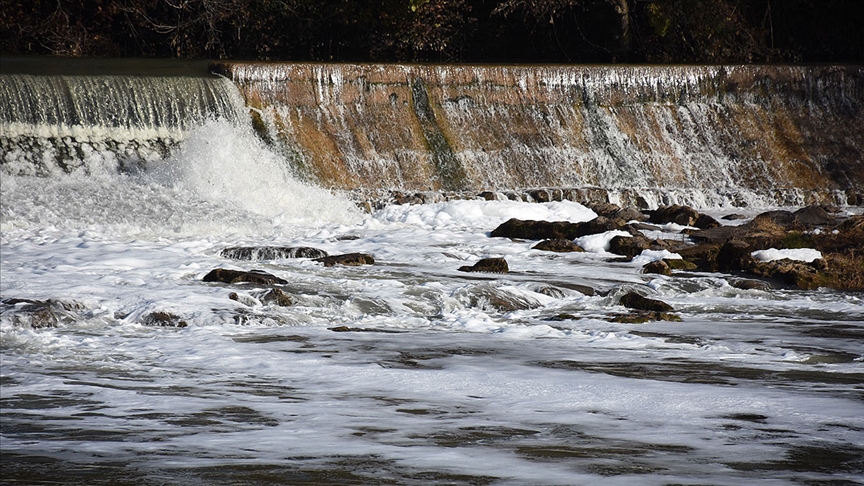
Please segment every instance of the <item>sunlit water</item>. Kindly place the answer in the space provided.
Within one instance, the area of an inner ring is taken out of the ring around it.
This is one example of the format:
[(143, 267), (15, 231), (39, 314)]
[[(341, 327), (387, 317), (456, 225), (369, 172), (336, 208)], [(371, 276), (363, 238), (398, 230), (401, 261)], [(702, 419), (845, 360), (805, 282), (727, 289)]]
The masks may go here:
[[(596, 215), (573, 202), (456, 201), (418, 206), (393, 206), (365, 215), (345, 198), (295, 180), (282, 160), (247, 130), (212, 121), (191, 133), (167, 158), (154, 160), (141, 171), (106, 170), (38, 177), (2, 174), (2, 298), (62, 301), (56, 327), (34, 328), (23, 304), (4, 306), (0, 327), (2, 343), (2, 477), (11, 483), (140, 484), (767, 484), (850, 484), (864, 480), (864, 305), (861, 295), (830, 291), (738, 290), (721, 274), (645, 275), (637, 263), (613, 263), (603, 246), (614, 233), (578, 240), (591, 252), (558, 254), (531, 249), (535, 242), (488, 237), (488, 233), (507, 218), (585, 221)], [(333, 254), (361, 252), (375, 256), (374, 266), (329, 267), (305, 258), (247, 262), (220, 258), (222, 248), (240, 245), (312, 246)], [(289, 281), (279, 287), (296, 301), (290, 308), (260, 302), (262, 286), (203, 283), (202, 276), (219, 268), (264, 270)], [(619, 325), (608, 320), (626, 312), (617, 297), (634, 288), (671, 304), (682, 321)], [(505, 257), (512, 271), (501, 275), (458, 272), (483, 257)], [(151, 312), (171, 312), (188, 325), (181, 328), (144, 325)], [(663, 237), (683, 238), (670, 226)]]

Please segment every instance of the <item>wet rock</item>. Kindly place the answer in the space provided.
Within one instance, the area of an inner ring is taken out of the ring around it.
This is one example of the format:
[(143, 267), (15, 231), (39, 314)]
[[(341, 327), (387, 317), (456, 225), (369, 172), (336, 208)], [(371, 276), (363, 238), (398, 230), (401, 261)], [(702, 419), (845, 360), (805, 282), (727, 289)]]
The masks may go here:
[(614, 218), (607, 218), (599, 215), (598, 217), (586, 222), (578, 224), (576, 235), (574, 238), (593, 234), (605, 233), (604, 232), (622, 229), (626, 222), (620, 219)]
[(327, 256), (327, 252), (319, 249), (308, 247), (288, 247), (266, 246), (259, 246), (255, 247), (231, 247), (223, 249), (220, 253), (221, 257), (237, 260), (245, 260), (250, 261), (301, 258), (321, 258)]
[(685, 226), (693, 226), (699, 217), (699, 212), (689, 206), (674, 205), (666, 207), (663, 207), (651, 212), (649, 216), (649, 222), (659, 224), (673, 223)]
[(770, 284), (764, 281), (759, 280), (747, 279), (730, 279), (729, 282), (730, 286), (743, 290), (758, 290), (767, 291), (773, 288)]
[(256, 270), (250, 271), (244, 271), (224, 269), (219, 268), (211, 271), (202, 278), (203, 282), (218, 282), (230, 284), (245, 283), (250, 283), (262, 285), (286, 284), (287, 281), (265, 272)]
[(643, 250), (650, 248), (650, 242), (646, 237), (639, 235), (641, 236), (616, 236), (611, 239), (609, 243), (609, 252), (625, 256), (631, 259), (635, 256), (641, 254)]
[(675, 259), (672, 258), (668, 259), (664, 259), (662, 260), (670, 269), (675, 270), (696, 270), (698, 267), (693, 263), (683, 259)]
[(681, 256), (683, 260), (695, 266), (697, 270), (704, 271), (717, 271), (716, 257), (719, 252), (721, 246), (718, 244), (701, 244), (679, 250), (677, 253)]
[(532, 247), (532, 249), (555, 252), (584, 252), (584, 249), (571, 240), (567, 239), (550, 239), (548, 240), (544, 240)]
[(402, 333), (406, 331), (390, 329), (366, 328), (360, 328), (345, 326), (335, 326), (337, 327), (328, 328), (328, 330), (335, 332), (361, 332), (384, 333)]
[(820, 259), (810, 263), (785, 259), (766, 262), (760, 262), (755, 264), (751, 269), (751, 273), (767, 278), (774, 279), (789, 285), (793, 285), (802, 289), (814, 289), (824, 285), (830, 285), (829, 279), (820, 273), (820, 270), (824, 269), (824, 262)]
[(751, 255), (752, 250), (749, 244), (743, 241), (735, 240), (729, 240), (720, 249), (716, 257), (717, 268), (721, 271), (727, 272), (734, 271), (740, 271), (748, 269), (754, 264), (754, 260)]
[(823, 206), (809, 206), (800, 209), (794, 213), (795, 224), (806, 229), (812, 229), (830, 224), (834, 218)]
[(658, 274), (662, 275), (671, 276), (672, 272), (669, 266), (666, 262), (662, 260), (651, 262), (643, 266), (643, 273), (650, 274)]
[(747, 219), (747, 216), (737, 213), (732, 213), (734, 214), (725, 215), (721, 217), (721, 219), (730, 221), (737, 220)]
[(10, 313), (13, 321), (16, 325), (32, 327), (36, 329), (54, 327), (62, 323), (71, 323), (78, 320), (77, 312), (85, 309), (84, 305), (76, 302), (66, 302), (54, 299), (42, 300), (7, 298), (0, 301), (0, 308), (3, 314)]
[(508, 273), (509, 271), (508, 264), (504, 258), (497, 257), (493, 258), (486, 258), (482, 259), (473, 265), (471, 266), (462, 266), (457, 270), (464, 272), (475, 272), (498, 273)]
[(621, 297), (619, 303), (624, 306), (632, 309), (661, 312), (669, 312), (674, 309), (668, 304), (662, 301), (645, 297), (636, 292), (629, 292)]
[(172, 313), (161, 311), (154, 311), (142, 317), (141, 324), (147, 326), (172, 327), (182, 328), (188, 325), (182, 318)]
[(535, 190), (528, 191), (528, 193), (534, 201), (541, 203), (550, 202), (552, 198), (548, 190), (544, 189), (537, 189)]
[(313, 259), (317, 262), (323, 263), (325, 267), (331, 267), (335, 265), (353, 266), (368, 265), (374, 264), (374, 258), (372, 255), (361, 253), (350, 253), (346, 254), (336, 255)]
[(513, 218), (501, 224), (490, 233), (490, 237), (502, 237), (514, 239), (542, 240), (549, 239), (565, 239), (572, 240), (579, 237), (578, 232), (579, 224), (563, 221), (554, 222), (544, 221), (522, 220), (516, 218)]
[(696, 220), (692, 225), (703, 230), (707, 229), (716, 228), (722, 225), (714, 218), (708, 215), (700, 214)]
[(663, 321), (680, 322), (681, 320), (680, 316), (666, 312), (648, 311), (639, 311), (637, 312), (632, 312), (628, 314), (618, 315), (609, 320), (612, 322), (630, 324), (638, 324), (655, 321)]
[(278, 288), (273, 288), (263, 293), (259, 298), (261, 303), (286, 307), (293, 305), (294, 301), (291, 297)]

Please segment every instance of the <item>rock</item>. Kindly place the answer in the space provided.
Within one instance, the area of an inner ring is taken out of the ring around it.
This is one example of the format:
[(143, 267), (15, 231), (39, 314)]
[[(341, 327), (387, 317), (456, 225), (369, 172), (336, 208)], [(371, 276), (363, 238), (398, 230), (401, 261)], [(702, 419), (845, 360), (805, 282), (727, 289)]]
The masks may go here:
[(705, 214), (701, 214), (692, 225), (703, 230), (707, 229), (716, 228), (722, 225), (717, 220), (710, 216)]
[(726, 272), (747, 270), (754, 264), (754, 260), (751, 255), (752, 250), (749, 244), (745, 242), (737, 240), (729, 240), (720, 249), (716, 257), (716, 261), (718, 270)]
[(662, 275), (671, 276), (672, 273), (670, 268), (666, 262), (662, 260), (651, 262), (643, 266), (643, 273), (650, 274), (658, 274)]
[(0, 308), (3, 314), (9, 312), (12, 316), (12, 320), (16, 325), (27, 326), (36, 329), (54, 327), (62, 323), (70, 323), (80, 320), (75, 311), (84, 310), (84, 305), (76, 302), (66, 302), (54, 299), (42, 300), (7, 298), (0, 301)]
[(583, 236), (602, 233), (615, 230), (620, 230), (626, 223), (624, 220), (608, 218), (601, 216), (598, 217), (586, 222), (577, 225), (576, 235), (573, 239)]
[(654, 321), (665, 321), (680, 322), (681, 320), (680, 316), (664, 312), (648, 311), (641, 311), (617, 316), (609, 320), (613, 322), (631, 324), (639, 324)]
[(350, 253), (348, 254), (335, 255), (315, 259), (312, 261), (323, 263), (325, 267), (331, 267), (338, 264), (340, 265), (351, 266), (370, 265), (374, 264), (374, 259), (372, 255), (360, 253)]
[(178, 316), (168, 312), (156, 311), (145, 315), (141, 320), (141, 324), (147, 326), (175, 327), (180, 328), (187, 327), (188, 324)]
[(775, 279), (787, 284), (796, 286), (802, 289), (814, 289), (819, 287), (826, 283), (827, 278), (821, 275), (818, 268), (825, 263), (819, 260), (809, 263), (787, 259), (756, 263), (751, 269), (752, 273), (763, 277)]
[(535, 190), (528, 191), (528, 193), (535, 202), (541, 203), (550, 202), (552, 199), (550, 193), (545, 189), (537, 189)]
[(648, 219), (643, 212), (637, 209), (632, 207), (629, 207), (620, 209), (616, 212), (608, 216), (609, 218), (622, 220), (626, 222), (633, 221), (644, 221)]
[(269, 304), (274, 304), (280, 306), (287, 307), (293, 305), (294, 301), (291, 297), (278, 288), (274, 288), (265, 292), (259, 299), (262, 303)]
[(641, 235), (639, 236), (616, 236), (611, 239), (609, 243), (609, 252), (625, 256), (632, 259), (635, 256), (641, 254), (642, 251), (649, 248), (650, 244), (648, 239)]
[(662, 301), (644, 297), (636, 292), (629, 292), (620, 298), (620, 304), (626, 307), (633, 309), (660, 312), (669, 312), (674, 309), (668, 304)]
[(805, 229), (812, 229), (830, 224), (834, 220), (833, 216), (826, 211), (824, 207), (820, 206), (809, 206), (800, 209), (793, 214), (795, 223), (796, 225)]
[(666, 207), (660, 208), (650, 213), (649, 222), (657, 224), (673, 223), (685, 226), (693, 226), (696, 221), (699, 217), (699, 213), (694, 209), (688, 206), (673, 205)]
[(784, 229), (792, 227), (795, 223), (795, 216), (792, 212), (784, 210), (775, 210), (761, 213), (755, 217), (751, 222), (746, 224), (756, 226), (765, 224), (767, 221)]
[(716, 244), (703, 244), (682, 249), (677, 252), (683, 260), (695, 266), (697, 270), (713, 272), (717, 270), (716, 257), (720, 249), (720, 245)]
[(578, 237), (577, 233), (578, 231), (579, 223), (573, 223), (564, 221), (552, 222), (544, 221), (522, 220), (513, 218), (501, 224), (490, 233), (490, 237), (499, 237), (534, 240), (555, 239), (565, 239), (572, 240)]
[(767, 291), (773, 288), (769, 283), (760, 280), (746, 279), (730, 279), (729, 282), (730, 286), (743, 290), (758, 290)]
[(472, 266), (462, 266), (457, 270), (464, 272), (475, 272), (498, 273), (508, 273), (509, 271), (508, 264), (504, 258), (497, 257), (495, 258), (483, 258)]
[(532, 247), (532, 249), (555, 252), (584, 252), (584, 249), (571, 240), (567, 239), (547, 239), (549, 240), (544, 240)]
[(231, 247), (223, 249), (220, 253), (221, 257), (237, 260), (268, 260), (298, 258), (319, 258), (327, 256), (327, 252), (319, 249), (308, 247), (289, 247), (262, 246), (258, 247)]
[(734, 213), (732, 214), (726, 215), (722, 217), (721, 218), (721, 219), (726, 220), (738, 220), (747, 219), (747, 216), (746, 216), (742, 214)]
[(671, 269), (676, 270), (696, 270), (698, 267), (693, 263), (683, 259), (673, 259), (665, 259), (661, 260)]
[(244, 283), (250, 283), (262, 285), (286, 284), (287, 281), (265, 272), (256, 270), (250, 271), (243, 271), (224, 269), (219, 268), (211, 271), (202, 278), (203, 282), (220, 282), (229, 284)]

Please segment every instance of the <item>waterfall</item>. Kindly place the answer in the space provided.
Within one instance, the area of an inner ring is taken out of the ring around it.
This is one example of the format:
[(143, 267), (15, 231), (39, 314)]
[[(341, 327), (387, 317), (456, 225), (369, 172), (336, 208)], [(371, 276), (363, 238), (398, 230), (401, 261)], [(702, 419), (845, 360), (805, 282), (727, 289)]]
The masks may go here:
[(183, 139), (188, 131), (209, 119), (217, 118), (246, 123), (247, 117), (235, 87), (229, 80), (217, 77), (176, 77), (113, 75), (51, 75), (3, 74), (0, 78), (0, 150), (4, 173), (44, 175), (55, 172), (93, 172), (109, 166), (131, 170), (143, 162), (165, 156), (170, 148)]
[(135, 169), (169, 153), (190, 130), (215, 117), (250, 124), (297, 173), (325, 188), (349, 191), (380, 190), (411, 192), (439, 191), (469, 194), (548, 188), (559, 194), (598, 194), (613, 202), (649, 207), (677, 203), (700, 207), (798, 205), (819, 202), (845, 204), (864, 193), (864, 66), (496, 66), (275, 63), (212, 63), (209, 68), (222, 76), (106, 75), (0, 74), (0, 162), (3, 174), (38, 175)]
[(648, 205), (687, 203), (702, 206), (729, 205), (787, 205), (846, 201), (845, 192), (861, 191), (864, 184), (864, 120), (862, 113), (864, 70), (861, 66), (471, 66), (225, 63), (211, 66), (235, 81), (253, 112), (260, 131), (292, 159), (294, 166), (324, 186), (345, 189), (379, 188), (403, 191), (472, 191), (546, 187), (569, 188), (596, 187), (607, 191), (611, 200)]

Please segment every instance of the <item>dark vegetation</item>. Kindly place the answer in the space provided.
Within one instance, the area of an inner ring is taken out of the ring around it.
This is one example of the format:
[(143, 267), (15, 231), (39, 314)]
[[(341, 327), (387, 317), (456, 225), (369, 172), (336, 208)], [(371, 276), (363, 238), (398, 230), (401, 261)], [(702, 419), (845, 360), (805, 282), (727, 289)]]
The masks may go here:
[(286, 61), (415, 62), (518, 62), (579, 63), (604, 62), (689, 63), (860, 62), (864, 59), (864, 2), (856, 0), (354, 0), (3, 0), (0, 4), (0, 51), (5, 55), (50, 55), (84, 57), (133, 57), (233, 59)]

